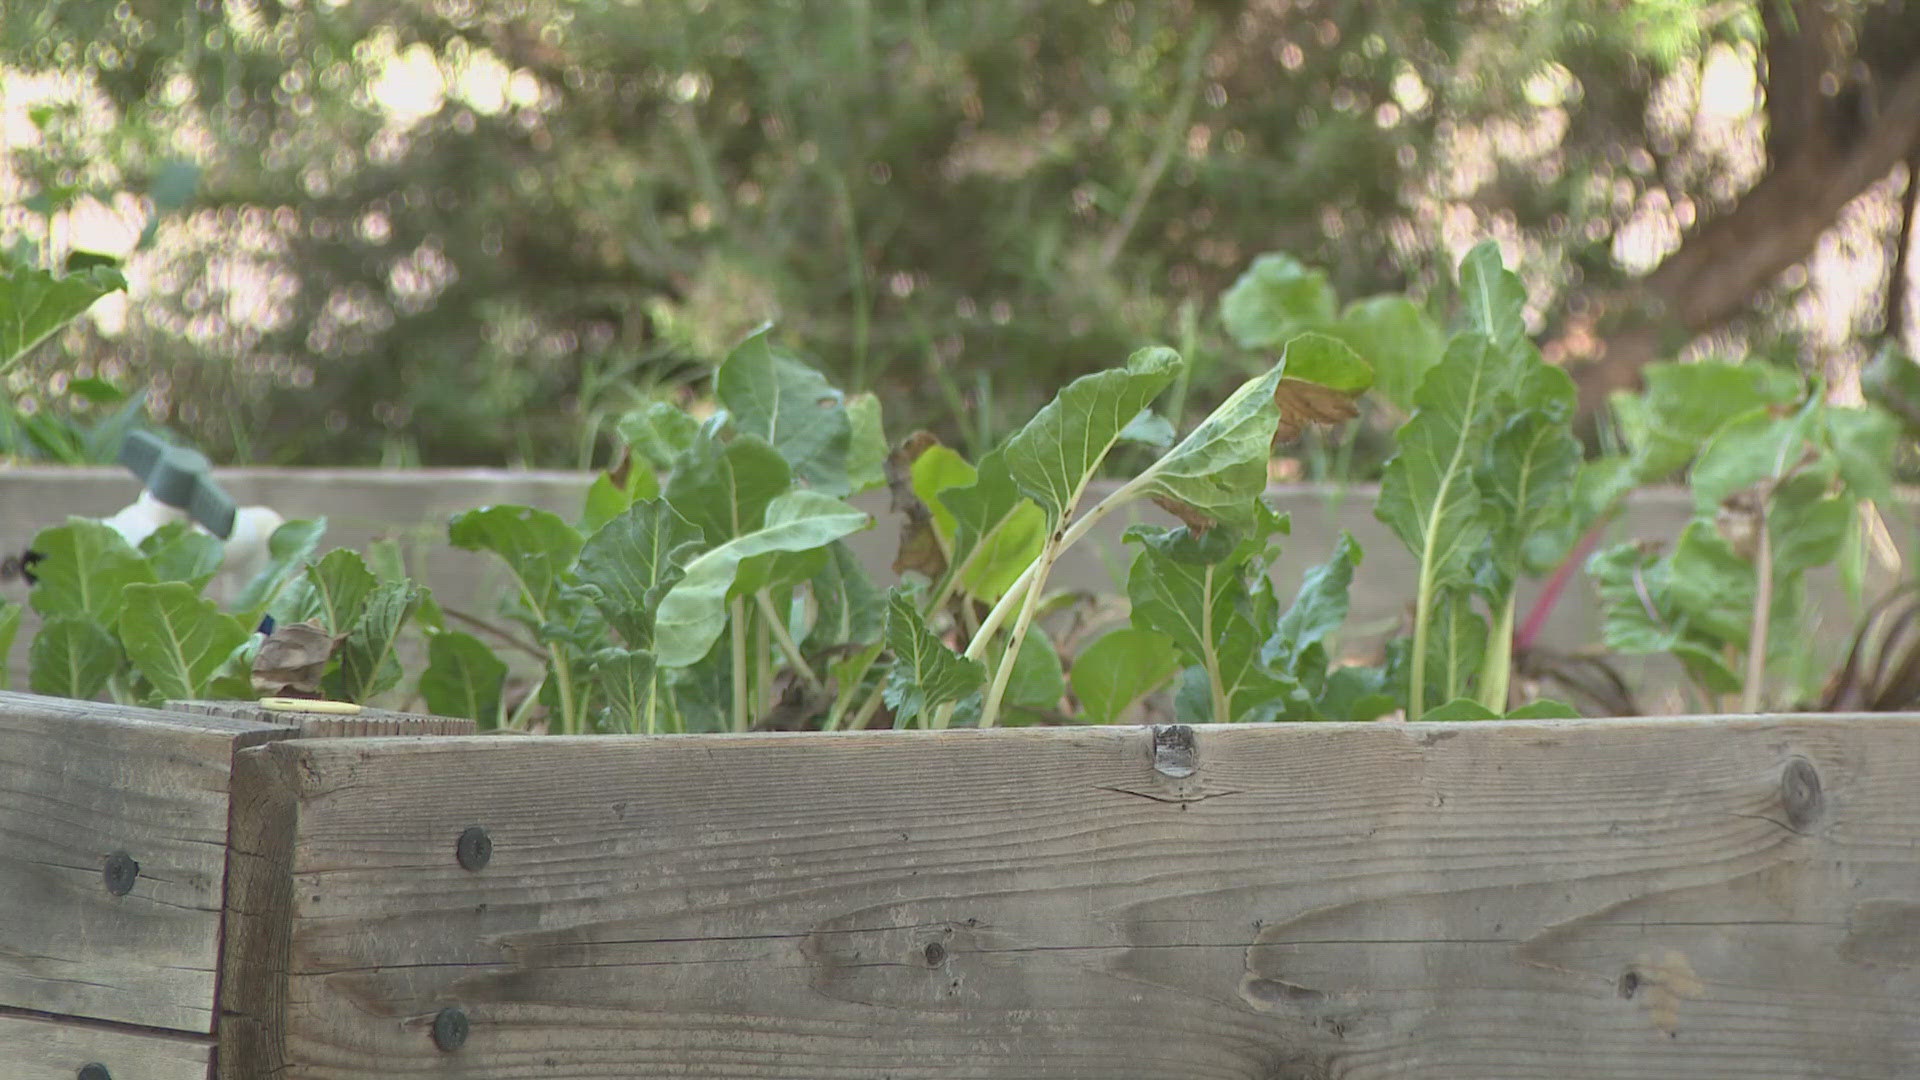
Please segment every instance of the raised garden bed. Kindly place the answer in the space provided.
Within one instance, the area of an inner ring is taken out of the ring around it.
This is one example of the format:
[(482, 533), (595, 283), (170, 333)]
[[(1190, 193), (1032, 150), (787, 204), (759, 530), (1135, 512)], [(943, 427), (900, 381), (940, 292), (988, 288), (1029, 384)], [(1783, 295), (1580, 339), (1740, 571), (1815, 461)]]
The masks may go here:
[[(303, 737), (294, 717), (214, 718), (0, 694), (0, 833), (0, 1056), (33, 1076), (373, 1078), (394, 1076), (1307, 1078), (1906, 1076), (1920, 1070), (1914, 982), (1920, 939), (1920, 717), (1898, 715), (1337, 725), (1315, 724), (667, 737)], [(371, 716), (370, 731), (435, 722)]]

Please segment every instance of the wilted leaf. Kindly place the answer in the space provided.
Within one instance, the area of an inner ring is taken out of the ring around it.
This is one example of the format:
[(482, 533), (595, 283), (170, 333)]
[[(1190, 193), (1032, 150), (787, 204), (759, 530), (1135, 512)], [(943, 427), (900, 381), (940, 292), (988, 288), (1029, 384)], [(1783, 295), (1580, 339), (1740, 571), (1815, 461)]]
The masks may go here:
[(312, 623), (278, 624), (255, 653), (251, 669), (252, 688), (261, 695), (310, 697), (319, 695), (321, 680), (336, 648), (343, 639)]

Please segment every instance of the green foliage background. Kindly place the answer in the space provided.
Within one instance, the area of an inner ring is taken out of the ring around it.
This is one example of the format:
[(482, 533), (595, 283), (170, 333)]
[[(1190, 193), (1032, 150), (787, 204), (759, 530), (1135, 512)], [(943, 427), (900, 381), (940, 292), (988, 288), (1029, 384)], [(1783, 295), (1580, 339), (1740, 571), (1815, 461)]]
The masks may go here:
[[(1153, 341), (1176, 343), (1194, 361), (1193, 416), (1267, 359), (1232, 347), (1211, 316), (1214, 297), (1261, 251), (1283, 250), (1326, 272), (1340, 297), (1408, 290), (1438, 309), (1464, 233), (1497, 235), (1520, 259), (1540, 324), (1553, 322), (1569, 294), (1622, 278), (1611, 237), (1655, 188), (1696, 198), (1702, 213), (1731, 199), (1742, 167), (1649, 112), (1659, 86), (1693, 79), (1715, 44), (1752, 53), (1759, 11), (1753, 4), (1555, 0), (1537, 5), (1095, 0), (405, 0), (127, 0), (118, 4), (29, 0), (0, 21), (0, 61), (10, 76), (66, 79), (3, 160), (0, 238), (59, 244), (45, 217), (94, 195), (134, 220), (178, 204), (131, 266), (135, 297), (122, 328), (44, 348), (13, 386), (27, 407), (65, 405), (62, 368), (149, 390), (155, 413), (223, 461), (579, 465), (608, 450), (611, 419), (647, 394), (674, 392), (769, 317), (844, 388), (879, 392), (900, 432), (925, 423), (976, 455), (1065, 381)], [(446, 92), (416, 114), (396, 114), (378, 89), (399, 58), (440, 72)], [(1558, 129), (1546, 151), (1486, 151), (1490, 172), (1458, 157), (1476, 138)]]

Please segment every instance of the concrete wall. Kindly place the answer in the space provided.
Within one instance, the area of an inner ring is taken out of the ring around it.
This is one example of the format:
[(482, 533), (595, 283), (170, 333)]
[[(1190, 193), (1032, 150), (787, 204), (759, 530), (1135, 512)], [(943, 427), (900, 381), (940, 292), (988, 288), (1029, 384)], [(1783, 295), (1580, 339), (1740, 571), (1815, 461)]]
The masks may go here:
[[(330, 527), (325, 545), (361, 548), (378, 537), (399, 537), (407, 547), (412, 572), (431, 586), (444, 605), (488, 615), (507, 583), (492, 557), (452, 550), (445, 542), (447, 518), (459, 511), (492, 504), (524, 504), (552, 510), (571, 520), (577, 514), (590, 474), (491, 470), (415, 470), (411, 471), (232, 469), (217, 474), (239, 505), (268, 504), (288, 518), (326, 516)], [(1366, 552), (1354, 584), (1350, 627), (1380, 627), (1403, 612), (1414, 598), (1415, 560), (1372, 515), (1373, 489), (1296, 485), (1273, 488), (1270, 501), (1292, 515), (1293, 531), (1274, 573), (1285, 598), (1305, 568), (1323, 559), (1342, 528), (1351, 530)], [(104, 516), (131, 501), (138, 489), (123, 469), (0, 468), (0, 551), (21, 551), (37, 531), (73, 515)], [(1133, 520), (1171, 521), (1154, 507), (1142, 504), (1132, 513), (1117, 514), (1062, 560), (1052, 580), (1057, 587), (1116, 593), (1133, 552), (1119, 536)], [(1674, 539), (1691, 512), (1688, 493), (1678, 489), (1640, 492), (1614, 528), (1614, 538)], [(1583, 579), (1557, 608), (1545, 640), (1556, 647), (1574, 648), (1597, 642), (1599, 623), (1591, 589)], [(850, 541), (878, 581), (889, 582), (898, 524), (882, 491), (855, 500), (878, 517), (877, 526)], [(1815, 646), (1837, 654), (1852, 623), (1845, 604), (1831, 579), (1820, 582), (1821, 604), (1831, 617)], [(1891, 523), (1902, 551), (1916, 552), (1913, 503), (1903, 519)], [(23, 677), (30, 622), (14, 646), (10, 668)], [(1672, 678), (1655, 664), (1634, 675), (1664, 685)], [(1891, 582), (1892, 574), (1877, 567), (1870, 593)]]

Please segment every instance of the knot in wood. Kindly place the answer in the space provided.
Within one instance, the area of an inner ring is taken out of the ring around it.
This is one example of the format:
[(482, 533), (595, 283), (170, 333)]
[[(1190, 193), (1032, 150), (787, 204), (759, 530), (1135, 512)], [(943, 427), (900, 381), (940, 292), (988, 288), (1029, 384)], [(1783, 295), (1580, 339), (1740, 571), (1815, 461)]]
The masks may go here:
[(1817, 819), (1823, 808), (1823, 793), (1818, 773), (1811, 762), (1801, 757), (1793, 757), (1787, 764), (1781, 777), (1780, 796), (1788, 824), (1795, 832), (1803, 832)]
[(1195, 733), (1190, 725), (1174, 724), (1170, 725), (1154, 725), (1153, 730), (1153, 768), (1161, 775), (1176, 779), (1190, 776), (1197, 770), (1197, 747)]

